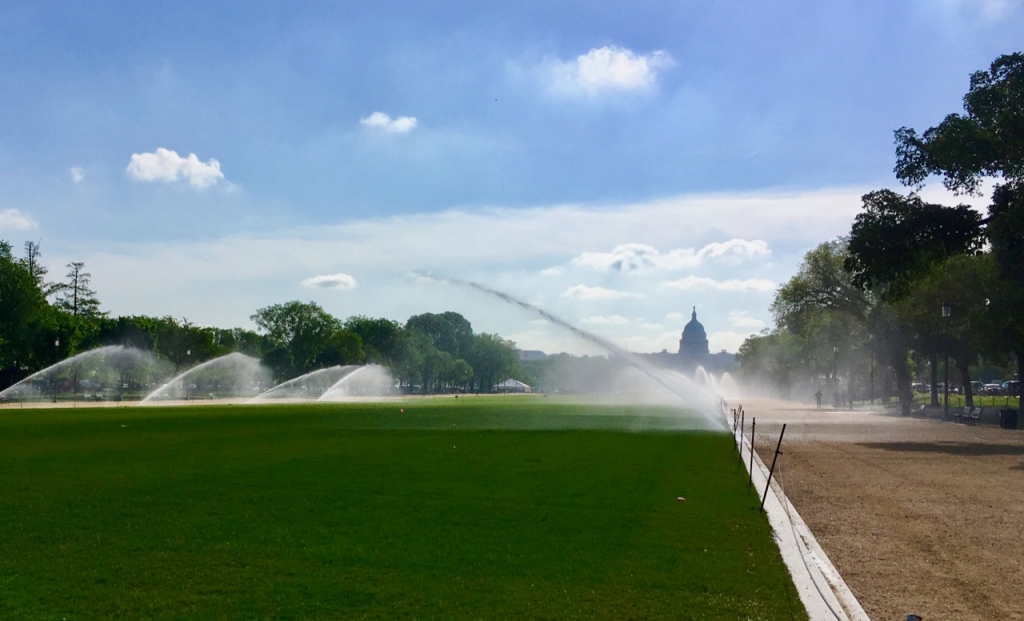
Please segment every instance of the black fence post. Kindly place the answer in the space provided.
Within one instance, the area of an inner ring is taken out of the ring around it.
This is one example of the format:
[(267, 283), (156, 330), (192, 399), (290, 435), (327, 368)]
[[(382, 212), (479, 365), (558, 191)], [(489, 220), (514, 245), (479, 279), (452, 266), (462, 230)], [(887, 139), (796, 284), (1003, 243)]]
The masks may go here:
[(762, 499), (760, 509), (763, 512), (766, 499), (770, 486), (771, 481), (780, 451), (781, 445), (787, 425), (784, 423), (780, 436), (768, 477), (765, 490)]
[(748, 484), (752, 487), (752, 478), (754, 455), (754, 447), (756, 424), (756, 416), (752, 420), (752, 428), (750, 445), (750, 458), (749, 479)]

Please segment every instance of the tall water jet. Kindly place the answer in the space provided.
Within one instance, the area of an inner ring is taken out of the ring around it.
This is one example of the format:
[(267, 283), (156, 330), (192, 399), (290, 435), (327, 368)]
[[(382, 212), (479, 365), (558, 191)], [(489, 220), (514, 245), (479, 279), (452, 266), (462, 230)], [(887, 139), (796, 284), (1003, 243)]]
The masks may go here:
[(719, 380), (718, 385), (718, 392), (724, 399), (737, 399), (741, 397), (739, 385), (729, 372), (725, 372)]
[(0, 392), (0, 401), (59, 401), (70, 392), (73, 400), (116, 400), (138, 398), (148, 385), (162, 376), (166, 369), (151, 353), (118, 345), (113, 345), (93, 349), (73, 356), (35, 373)]
[(279, 384), (251, 399), (248, 403), (255, 404), (279, 400), (292, 400), (309, 401), (318, 399), (352, 371), (362, 368), (358, 365), (337, 365), (313, 371)]
[(643, 373), (674, 394), (719, 428), (728, 429), (721, 398), (679, 374), (669, 375), (634, 356), (633, 354), (604, 339), (583, 330), (535, 306), (508, 294), (474, 282), (420, 273), (418, 276), (431, 280), (468, 287), (500, 299), (508, 303), (522, 308), (545, 319), (602, 348)]
[(386, 368), (379, 365), (372, 364), (360, 367), (343, 377), (317, 400), (322, 402), (343, 401), (357, 399), (387, 397), (395, 394), (395, 380)]
[(146, 396), (138, 405), (154, 405), (177, 401), (186, 401), (197, 399), (246, 398), (263, 391), (270, 382), (270, 372), (255, 358), (235, 352), (199, 364), (178, 375)]

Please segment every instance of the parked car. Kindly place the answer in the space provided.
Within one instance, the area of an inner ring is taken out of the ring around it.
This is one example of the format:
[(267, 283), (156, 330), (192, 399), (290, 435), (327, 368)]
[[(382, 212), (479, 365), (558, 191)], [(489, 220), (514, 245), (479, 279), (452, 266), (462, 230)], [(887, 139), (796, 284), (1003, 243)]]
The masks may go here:
[(1015, 380), (1010, 381), (1006, 381), (1002, 383), (1003, 394), (1011, 396), (1020, 396), (1020, 382)]
[(980, 395), (984, 393), (984, 384), (979, 381), (971, 381), (971, 390), (973, 395)]
[(987, 395), (1002, 395), (1002, 385), (999, 383), (988, 383), (984, 385), (984, 393)]

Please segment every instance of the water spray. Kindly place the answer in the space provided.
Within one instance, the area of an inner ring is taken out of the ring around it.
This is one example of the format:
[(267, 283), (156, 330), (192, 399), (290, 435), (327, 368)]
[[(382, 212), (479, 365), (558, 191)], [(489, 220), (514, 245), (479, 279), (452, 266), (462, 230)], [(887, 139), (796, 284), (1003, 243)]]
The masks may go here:
[[(632, 354), (607, 340), (583, 330), (538, 307), (509, 294), (475, 282), (448, 277), (442, 277), (417, 271), (414, 275), (432, 282), (440, 282), (470, 288), (498, 298), (508, 303), (540, 316), (554, 324), (567, 330), (579, 337), (612, 353), (662, 386), (691, 406), (699, 410), (709, 409), (713, 412), (715, 408), (710, 404), (698, 404), (693, 402), (691, 396), (682, 391), (676, 382), (669, 379), (659, 370), (638, 358)], [(716, 416), (708, 416), (723, 430), (727, 429), (726, 419)]]

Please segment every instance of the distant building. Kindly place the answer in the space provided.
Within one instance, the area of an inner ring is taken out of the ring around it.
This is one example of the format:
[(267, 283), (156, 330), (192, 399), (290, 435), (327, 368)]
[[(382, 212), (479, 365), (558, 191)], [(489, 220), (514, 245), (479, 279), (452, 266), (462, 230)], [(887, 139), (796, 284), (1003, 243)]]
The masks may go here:
[(527, 350), (517, 349), (518, 356), (520, 361), (530, 361), (543, 359), (547, 357), (547, 354), (542, 351), (536, 350)]
[(709, 352), (709, 344), (704, 326), (697, 320), (695, 306), (692, 312), (691, 319), (684, 327), (679, 343), (679, 349), (677, 353), (671, 353), (666, 350), (658, 353), (636, 355), (659, 367), (691, 372), (698, 367), (703, 367), (706, 371), (719, 373), (732, 369), (736, 363), (736, 355), (724, 351), (713, 354)]

